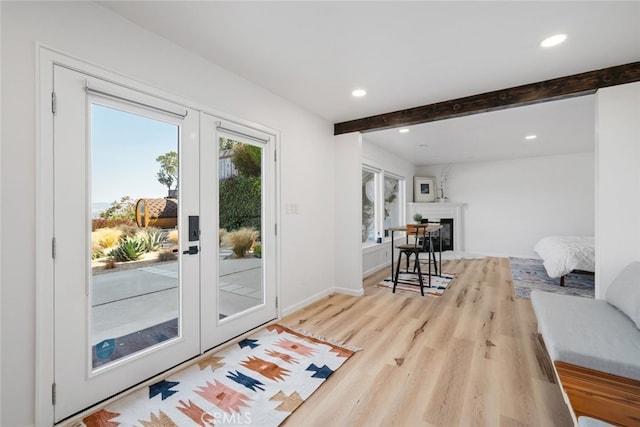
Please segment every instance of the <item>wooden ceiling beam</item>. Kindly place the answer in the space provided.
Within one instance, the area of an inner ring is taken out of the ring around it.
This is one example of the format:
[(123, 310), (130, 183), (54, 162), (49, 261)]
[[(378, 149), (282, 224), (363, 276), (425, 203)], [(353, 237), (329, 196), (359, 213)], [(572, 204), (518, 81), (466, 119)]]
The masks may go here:
[(600, 88), (618, 85), (640, 81), (640, 62), (626, 64), (519, 86), (456, 99), (363, 118), (334, 124), (334, 135), (356, 132), (368, 132), (418, 124), (533, 104), (585, 95), (594, 93)]

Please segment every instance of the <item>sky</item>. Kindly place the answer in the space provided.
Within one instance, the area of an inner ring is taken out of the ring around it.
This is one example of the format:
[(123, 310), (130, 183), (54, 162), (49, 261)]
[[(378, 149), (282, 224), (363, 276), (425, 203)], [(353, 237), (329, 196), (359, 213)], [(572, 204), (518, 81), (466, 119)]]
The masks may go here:
[(178, 137), (179, 129), (176, 125), (102, 106), (92, 104), (92, 204), (97, 205), (107, 205), (123, 196), (130, 196), (134, 201), (140, 198), (159, 198), (167, 196), (167, 187), (159, 183), (156, 176), (160, 168), (160, 163), (155, 160), (158, 156), (171, 151), (178, 152)]

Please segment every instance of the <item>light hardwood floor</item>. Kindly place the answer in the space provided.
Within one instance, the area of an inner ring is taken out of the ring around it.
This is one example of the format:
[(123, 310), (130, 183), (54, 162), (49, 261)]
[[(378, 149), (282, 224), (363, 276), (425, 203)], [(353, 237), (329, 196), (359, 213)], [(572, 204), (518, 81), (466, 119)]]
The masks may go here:
[(357, 298), (336, 293), (282, 319), (280, 323), (303, 329), (338, 340), (363, 349), (351, 358), (296, 411), (285, 421), (288, 426), (572, 426), (573, 422), (553, 373), (552, 365), (537, 332), (536, 320), (529, 300), (515, 299), (508, 258), (487, 258), (479, 260), (450, 261), (444, 264), (444, 271), (457, 276), (441, 298), (400, 291), (393, 295), (390, 289), (374, 286), (390, 273), (386, 269), (364, 280), (365, 296)]

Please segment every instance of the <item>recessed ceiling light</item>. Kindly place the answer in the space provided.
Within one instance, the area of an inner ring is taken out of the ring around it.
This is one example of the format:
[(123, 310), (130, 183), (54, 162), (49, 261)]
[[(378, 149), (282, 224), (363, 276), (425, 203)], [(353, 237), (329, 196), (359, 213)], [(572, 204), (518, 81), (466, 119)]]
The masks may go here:
[(352, 96), (357, 97), (361, 97), (365, 96), (367, 92), (363, 89), (357, 89), (352, 91)]
[(535, 140), (537, 137), (537, 135), (532, 135), (534, 134), (525, 136), (525, 139), (528, 140)]
[(402, 133), (406, 133), (410, 132), (410, 129), (408, 128), (402, 128), (397, 132)]
[(427, 148), (428, 146), (428, 144), (419, 144), (419, 147), (423, 148)]
[(543, 47), (547, 48), (548, 47), (552, 47), (558, 45), (562, 43), (567, 39), (567, 35), (565, 34), (557, 34), (544, 39), (540, 44), (540, 46)]

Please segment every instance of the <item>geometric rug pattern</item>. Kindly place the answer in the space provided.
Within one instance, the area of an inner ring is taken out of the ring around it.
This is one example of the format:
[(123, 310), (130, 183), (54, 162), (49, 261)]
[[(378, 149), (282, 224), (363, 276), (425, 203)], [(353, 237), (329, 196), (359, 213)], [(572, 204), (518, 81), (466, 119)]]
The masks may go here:
[[(428, 286), (428, 276), (423, 275), (424, 292), (425, 296), (441, 296), (454, 278), (454, 276), (449, 274), (444, 273), (440, 276), (431, 275), (431, 287)], [(398, 284), (396, 288), (396, 292), (403, 291), (420, 294), (419, 280), (416, 274), (410, 274), (400, 273), (399, 275)], [(393, 289), (393, 280), (388, 278), (376, 285), (377, 287), (381, 287)]]
[(355, 353), (356, 349), (341, 345), (275, 324), (268, 326), (245, 339), (181, 370), (145, 388), (136, 391), (84, 418), (82, 425), (89, 427), (100, 426), (138, 426), (142, 427), (161, 426), (235, 426), (239, 425), (278, 426)]
[(516, 258), (510, 258), (510, 263), (515, 291), (516, 297), (529, 299), (532, 290), (539, 290), (548, 292), (594, 298), (595, 292), (595, 280), (593, 275), (588, 275), (571, 273), (565, 276), (565, 286), (560, 286), (560, 278), (550, 278), (547, 274), (542, 261), (538, 259)]

